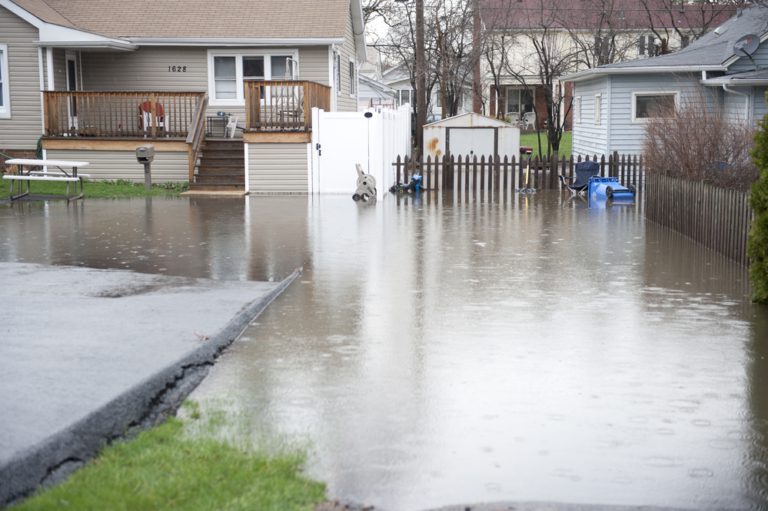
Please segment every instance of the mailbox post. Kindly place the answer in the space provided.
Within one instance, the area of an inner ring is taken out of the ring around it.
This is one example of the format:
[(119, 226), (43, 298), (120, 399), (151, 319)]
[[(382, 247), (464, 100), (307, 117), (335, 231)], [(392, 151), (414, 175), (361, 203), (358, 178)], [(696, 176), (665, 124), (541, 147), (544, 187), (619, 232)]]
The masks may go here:
[(140, 146), (136, 148), (136, 157), (138, 162), (144, 165), (144, 178), (145, 190), (149, 191), (151, 188), (151, 163), (154, 159), (155, 151), (154, 146), (150, 145), (146, 145), (144, 146)]

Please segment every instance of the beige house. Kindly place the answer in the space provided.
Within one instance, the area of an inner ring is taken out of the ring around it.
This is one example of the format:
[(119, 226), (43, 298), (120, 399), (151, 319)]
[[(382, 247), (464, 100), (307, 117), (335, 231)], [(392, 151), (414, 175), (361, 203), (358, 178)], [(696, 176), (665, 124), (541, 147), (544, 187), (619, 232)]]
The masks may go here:
[(133, 156), (136, 146), (152, 143), (157, 152), (152, 175), (156, 181), (189, 181), (193, 189), (227, 189), (245, 192), (307, 192), (313, 106), (334, 111), (356, 111), (358, 102), (358, 68), (365, 59), (364, 30), (360, 0), (239, 0), (158, 2), (151, 0), (0, 0), (0, 151), (14, 155), (35, 152), (39, 142), (46, 158), (84, 160), (92, 162), (88, 172), (98, 179), (141, 179), (141, 169)]
[[(562, 76), (606, 64), (646, 58), (684, 47), (706, 28), (714, 29), (734, 13), (736, 7), (711, 5), (707, 3), (682, 2), (676, 7), (668, 0), (647, 0), (648, 11), (636, 0), (479, 0), (482, 20), (488, 39), (492, 64), (487, 57), (483, 62), (483, 89), (487, 95), (487, 110), (491, 116), (500, 115), (524, 129), (543, 128), (546, 117), (546, 89), (542, 84), (542, 75), (547, 72), (552, 75), (555, 94), (563, 98), (567, 105), (572, 97), (571, 85), (560, 82)], [(562, 109), (570, 111), (565, 123), (566, 130), (572, 128), (570, 109)], [(547, 61), (549, 68), (542, 71), (542, 61)]]

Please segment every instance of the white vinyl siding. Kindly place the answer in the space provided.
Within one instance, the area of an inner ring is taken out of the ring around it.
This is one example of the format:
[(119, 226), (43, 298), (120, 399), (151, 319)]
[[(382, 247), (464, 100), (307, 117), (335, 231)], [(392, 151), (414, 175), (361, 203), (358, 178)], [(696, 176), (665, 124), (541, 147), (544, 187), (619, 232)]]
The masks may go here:
[(3, 86), (7, 93), (6, 107), (8, 115), (0, 116), (0, 150), (34, 150), (42, 131), (38, 48), (35, 43), (39, 38), (38, 31), (34, 27), (4, 8), (0, 6), (0, 42), (4, 49), (4, 57), (7, 68), (3, 74)]
[(268, 193), (308, 193), (308, 152), (306, 143), (252, 143), (248, 145), (249, 169), (249, 185), (251, 194)]
[[(66, 150), (52, 149), (47, 151), (47, 158), (74, 161), (88, 161), (91, 165), (83, 171), (91, 176), (90, 180), (94, 181), (105, 180), (127, 180), (142, 184), (144, 180), (144, 167), (136, 161), (135, 151)], [(171, 152), (157, 151), (151, 166), (152, 183), (181, 182), (188, 181), (188, 154), (184, 152)], [(84, 189), (87, 198), (88, 192), (88, 183), (86, 182)]]

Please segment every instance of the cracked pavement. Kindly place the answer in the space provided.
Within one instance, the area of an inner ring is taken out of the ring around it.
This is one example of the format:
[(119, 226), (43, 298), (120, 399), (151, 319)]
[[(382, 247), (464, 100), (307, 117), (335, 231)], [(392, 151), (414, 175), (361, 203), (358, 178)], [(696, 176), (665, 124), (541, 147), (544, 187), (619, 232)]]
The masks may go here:
[(105, 442), (122, 437), (133, 429), (151, 425), (169, 411), (173, 410), (207, 373), (214, 360), (242, 331), (299, 273), (295, 272), (280, 283), (225, 281), (141, 274), (127, 271), (0, 262), (0, 279), (5, 303), (0, 310), (0, 502), (1, 506), (30, 494), (38, 486), (57, 482), (92, 457)]

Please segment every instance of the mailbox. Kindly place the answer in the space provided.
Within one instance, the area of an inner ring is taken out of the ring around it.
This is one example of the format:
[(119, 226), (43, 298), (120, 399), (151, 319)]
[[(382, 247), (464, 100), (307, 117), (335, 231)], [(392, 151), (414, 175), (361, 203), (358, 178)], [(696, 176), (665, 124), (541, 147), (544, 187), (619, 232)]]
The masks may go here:
[(154, 146), (150, 145), (140, 146), (136, 148), (136, 157), (138, 162), (143, 164), (147, 164), (152, 162), (154, 158), (155, 154)]

